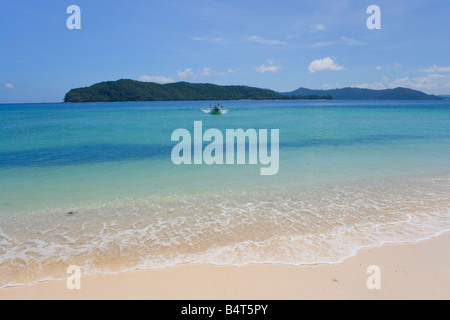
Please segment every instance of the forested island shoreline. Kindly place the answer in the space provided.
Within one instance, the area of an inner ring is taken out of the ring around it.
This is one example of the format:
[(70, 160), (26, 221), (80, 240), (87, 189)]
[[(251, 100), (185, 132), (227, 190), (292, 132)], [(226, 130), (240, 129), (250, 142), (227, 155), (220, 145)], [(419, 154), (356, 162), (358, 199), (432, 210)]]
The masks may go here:
[(272, 90), (240, 85), (219, 85), (207, 83), (197, 83), (181, 82), (162, 84), (151, 82), (145, 82), (127, 79), (122, 79), (115, 81), (100, 82), (88, 87), (72, 89), (65, 95), (64, 102), (107, 102), (130, 101), (177, 101), (200, 100), (319, 100), (329, 100), (333, 99), (342, 100), (403, 100), (407, 99), (414, 100), (441, 100), (439, 96), (429, 95), (419, 91), (405, 88), (398, 88), (382, 90), (376, 90), (356, 88), (347, 88), (327, 90), (315, 90), (300, 88), (291, 92), (280, 93)]

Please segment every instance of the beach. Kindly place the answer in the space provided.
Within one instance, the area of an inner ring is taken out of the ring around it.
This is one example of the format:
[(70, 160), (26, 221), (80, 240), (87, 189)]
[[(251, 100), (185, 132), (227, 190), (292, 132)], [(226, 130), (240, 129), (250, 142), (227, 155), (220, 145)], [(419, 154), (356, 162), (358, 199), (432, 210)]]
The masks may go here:
[[(90, 275), (81, 278), (81, 289), (68, 290), (65, 280), (55, 281), (47, 281), (31, 285), (0, 289), (0, 299), (160, 299), (164, 300), (181, 299), (203, 300), (214, 299), (246, 299), (251, 300), (268, 299), (281, 300), (302, 299), (450, 299), (450, 232), (437, 237), (416, 243), (398, 244), (390, 244), (377, 247), (363, 248), (354, 256), (348, 258), (341, 263), (294, 266), (275, 264), (269, 264), (238, 266), (219, 266), (204, 264), (182, 264), (169, 268), (149, 270), (140, 270), (108, 275)], [(381, 289), (368, 289), (367, 280), (370, 275), (366, 272), (369, 265), (379, 265)]]

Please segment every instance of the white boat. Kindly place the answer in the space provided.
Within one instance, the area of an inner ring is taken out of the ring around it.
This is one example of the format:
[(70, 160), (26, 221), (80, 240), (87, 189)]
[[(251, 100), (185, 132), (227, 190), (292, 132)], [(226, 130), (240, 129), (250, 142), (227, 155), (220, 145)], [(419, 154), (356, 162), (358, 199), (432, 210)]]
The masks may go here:
[(202, 111), (206, 113), (213, 114), (213, 115), (226, 114), (227, 112), (227, 110), (223, 108), (222, 104), (220, 103), (219, 103), (217, 104), (213, 106), (211, 106), (211, 103), (209, 109), (203, 109)]

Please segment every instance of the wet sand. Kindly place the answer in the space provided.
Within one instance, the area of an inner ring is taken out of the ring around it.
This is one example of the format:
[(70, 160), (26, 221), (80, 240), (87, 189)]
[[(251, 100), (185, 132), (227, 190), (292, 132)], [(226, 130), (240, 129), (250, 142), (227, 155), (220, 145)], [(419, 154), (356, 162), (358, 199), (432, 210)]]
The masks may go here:
[[(181, 264), (170, 268), (132, 271), (115, 274), (89, 275), (81, 277), (81, 290), (68, 290), (65, 281), (47, 281), (31, 285), (5, 288), (0, 290), (0, 299), (226, 299), (450, 299), (450, 233), (445, 233), (437, 237), (416, 243), (398, 244), (388, 244), (381, 246), (360, 249), (356, 255), (345, 260), (341, 263), (297, 266), (291, 266), (275, 264), (257, 264), (242, 266), (219, 266), (204, 264)], [(368, 274), (366, 269), (372, 265), (378, 266), (380, 271), (380, 289), (368, 289), (367, 281), (370, 276), (373, 281), (374, 273)]]

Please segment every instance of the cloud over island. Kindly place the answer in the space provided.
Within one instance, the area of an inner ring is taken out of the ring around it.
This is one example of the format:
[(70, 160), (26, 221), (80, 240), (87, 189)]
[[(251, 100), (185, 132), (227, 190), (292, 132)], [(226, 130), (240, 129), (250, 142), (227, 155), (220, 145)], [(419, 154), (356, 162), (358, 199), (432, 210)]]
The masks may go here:
[(161, 76), (157, 76), (143, 75), (138, 78), (138, 81), (147, 82), (167, 83), (171, 83), (175, 81), (170, 77)]
[(344, 68), (345, 67), (341, 66), (334, 62), (332, 58), (328, 57), (321, 59), (317, 59), (311, 62), (309, 66), (308, 67), (309, 72), (311, 73), (315, 73), (325, 71), (334, 71), (343, 70)]

